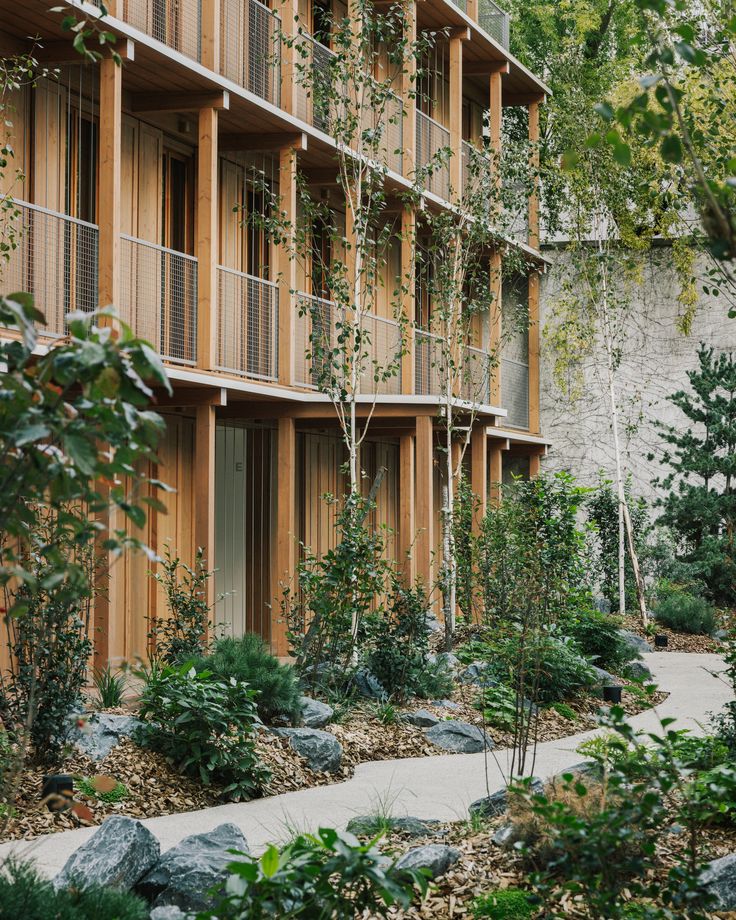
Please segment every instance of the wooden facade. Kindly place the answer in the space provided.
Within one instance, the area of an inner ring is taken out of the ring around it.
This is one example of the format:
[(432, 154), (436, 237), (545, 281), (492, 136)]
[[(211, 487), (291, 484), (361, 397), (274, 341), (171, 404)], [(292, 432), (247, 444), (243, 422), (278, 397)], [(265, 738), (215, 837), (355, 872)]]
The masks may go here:
[[(298, 317), (298, 296), (323, 296), (309, 266), (298, 264), (243, 217), (265, 209), (264, 181), (290, 219), (297, 217), (297, 168), (318, 188), (334, 163), (334, 150), (304, 98), (291, 48), (283, 47), (274, 62), (272, 36), (299, 25), (319, 47), (330, 45), (319, 16), (324, 4), (295, 0), (266, 4), (235, 0), (109, 0), (107, 28), (116, 35), (125, 61), (83, 65), (71, 50), (57, 73), (13, 95), (10, 134), (18, 177), (7, 169), (2, 190), (18, 202), (22, 231), (18, 247), (0, 274), (3, 291), (30, 290), (48, 317), (44, 333), (52, 340), (64, 334), (64, 313), (111, 303), (138, 334), (155, 344), (171, 371), (175, 397), (161, 402), (167, 425), (154, 475), (175, 489), (163, 498), (169, 514), (151, 511), (141, 538), (160, 553), (167, 544), (190, 564), (199, 545), (218, 572), (210, 590), (227, 594), (214, 615), (219, 628), (233, 635), (258, 631), (280, 655), (286, 653), (283, 625), (277, 615), (281, 586), (292, 577), (302, 544), (322, 553), (335, 541), (334, 508), (323, 495), (342, 495), (343, 450), (332, 408), (305, 367), (305, 343)], [(424, 66), (427, 95), (417, 105), (408, 77), (394, 88), (403, 102), (402, 157), (388, 160), (387, 190), (406, 184), (427, 144), (446, 142), (453, 152), (447, 172), (426, 188), (426, 207), (447, 209), (461, 184), (464, 144), (500, 153), (503, 107), (527, 106), (531, 144), (538, 140), (538, 108), (547, 88), (477, 24), (477, 3), (466, 13), (448, 0), (410, 1), (409, 29), (449, 29)], [(399, 376), (382, 388), (360, 459), (367, 491), (380, 468), (386, 468), (373, 518), (387, 530), (387, 552), (403, 564), (407, 576), (432, 585), (439, 549), (440, 465), (437, 459), (438, 392), (418, 386), (416, 332), (429, 329), (431, 305), (423, 302), (421, 279), (404, 286), (400, 305), (410, 324)], [(529, 270), (512, 292), (524, 300), (530, 321), (525, 340), (517, 336), (494, 375), (474, 428), (468, 459), (471, 481), (483, 504), (496, 499), (505, 468), (535, 470), (546, 443), (539, 432), (539, 235), (537, 202), (531, 197), (525, 238), (508, 244), (522, 248)], [(146, 654), (148, 618), (165, 613), (165, 603), (144, 556), (129, 554), (112, 566), (94, 616), (98, 663), (130, 661)], [(416, 272), (407, 238), (417, 216), (395, 198), (390, 213), (397, 231), (372, 302), (377, 341), (390, 342), (394, 327), (392, 292)], [(58, 54), (65, 40), (59, 15), (41, 5), (0, 2), (0, 30), (6, 38), (5, 55), (28, 48), (27, 35), (39, 35)], [(498, 309), (474, 323), (470, 346), (492, 350), (503, 335), (500, 249), (489, 254)], [(333, 0), (332, 14), (343, 16), (348, 6)]]

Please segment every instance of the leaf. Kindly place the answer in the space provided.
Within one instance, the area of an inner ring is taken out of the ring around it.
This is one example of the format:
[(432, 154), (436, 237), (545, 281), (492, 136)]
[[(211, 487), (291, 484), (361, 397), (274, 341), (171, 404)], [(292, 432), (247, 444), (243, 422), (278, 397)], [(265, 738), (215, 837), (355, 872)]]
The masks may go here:
[(265, 877), (270, 878), (274, 876), (279, 866), (279, 851), (271, 844), (262, 855), (260, 861), (262, 871)]
[(669, 134), (663, 140), (660, 146), (660, 151), (663, 158), (666, 162), (675, 163), (679, 163), (682, 161), (683, 153), (681, 142), (679, 137), (675, 134)]
[(64, 436), (62, 443), (65, 451), (81, 472), (92, 477), (96, 471), (97, 451), (91, 442), (81, 435), (73, 433), (69, 433)]

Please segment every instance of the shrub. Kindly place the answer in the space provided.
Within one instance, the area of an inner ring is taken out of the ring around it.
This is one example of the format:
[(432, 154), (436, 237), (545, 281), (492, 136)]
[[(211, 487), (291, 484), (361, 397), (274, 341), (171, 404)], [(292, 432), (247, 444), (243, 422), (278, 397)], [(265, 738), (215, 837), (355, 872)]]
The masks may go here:
[(426, 620), (428, 605), (426, 594), (421, 588), (406, 588), (395, 577), (388, 605), (388, 611), (383, 615), (379, 614), (371, 618), (369, 628), (369, 640), (371, 649), (367, 656), (367, 667), (390, 695), (398, 697), (417, 696), (423, 698), (436, 698), (446, 696), (452, 691), (452, 678), (442, 660), (434, 661), (430, 659), (428, 634)]
[(530, 903), (530, 894), (519, 889), (507, 888), (509, 889), (495, 891), (479, 896), (473, 903), (473, 915), (477, 918), (488, 918), (488, 920), (528, 920), (537, 913), (537, 908)]
[(4, 865), (0, 880), (0, 920), (51, 920), (101, 920), (147, 920), (150, 908), (140, 899), (132, 894), (110, 888), (95, 887), (84, 889), (72, 888), (55, 891), (51, 883), (42, 877), (28, 864), (9, 862)]
[(235, 800), (251, 797), (259, 791), (268, 775), (258, 762), (254, 747), (256, 717), (255, 694), (242, 680), (219, 678), (206, 671), (199, 672), (185, 664), (175, 669), (169, 666), (152, 668), (141, 699), (140, 716), (146, 721), (136, 734), (140, 743), (165, 755), (181, 772), (197, 777), (206, 785), (215, 782), (224, 786), (223, 795)]
[(259, 716), (265, 723), (270, 724), (276, 716), (286, 716), (292, 721), (298, 721), (301, 716), (300, 691), (295, 670), (290, 666), (281, 664), (269, 651), (264, 641), (256, 634), (247, 634), (238, 639), (227, 637), (216, 642), (211, 655), (195, 659), (192, 663), (197, 671), (208, 670), (218, 677), (227, 680), (233, 678), (246, 684), (257, 693), (256, 704)]
[(636, 657), (636, 653), (623, 639), (620, 633), (620, 623), (617, 618), (603, 614), (595, 610), (588, 610), (571, 615), (564, 623), (564, 631), (575, 643), (582, 654), (587, 658), (593, 660), (597, 666), (610, 671), (620, 671)]
[(95, 671), (93, 677), (94, 686), (98, 694), (98, 704), (101, 709), (113, 708), (118, 706), (122, 703), (127, 681), (125, 674), (121, 673), (114, 674), (109, 665), (102, 669)]
[(351, 834), (323, 828), (315, 835), (299, 835), (280, 852), (272, 845), (258, 858), (246, 856), (230, 865), (231, 875), (227, 884), (227, 894), (212, 912), (199, 916), (211, 920), (269, 920), (273, 917), (285, 918), (304, 917), (349, 920), (366, 915), (387, 917), (392, 904), (405, 908), (412, 902), (415, 886), (423, 892), (427, 890), (427, 878), (420, 873), (410, 870), (398, 870), (391, 859), (381, 854), (373, 841), (363, 845)]
[(74, 782), (78, 790), (89, 797), (110, 804), (114, 804), (124, 800), (130, 794), (127, 788), (121, 781), (115, 781), (110, 777), (82, 777), (75, 777)]
[(569, 699), (593, 685), (594, 675), (589, 665), (578, 653), (574, 645), (552, 635), (539, 635), (526, 639), (526, 646), (522, 648), (522, 640), (516, 635), (512, 635), (496, 647), (498, 666), (505, 670), (506, 678), (512, 685), (521, 680), (525, 696), (537, 703), (550, 703)]
[(499, 684), (495, 686), (484, 687), (481, 691), (476, 705), (484, 712), (484, 716), (490, 726), (502, 729), (513, 729), (516, 717), (516, 692), (505, 684)]
[(716, 612), (709, 602), (701, 596), (687, 592), (670, 585), (665, 587), (660, 584), (658, 588), (658, 597), (654, 610), (655, 617), (661, 624), (676, 631), (699, 635), (711, 635), (717, 627)]

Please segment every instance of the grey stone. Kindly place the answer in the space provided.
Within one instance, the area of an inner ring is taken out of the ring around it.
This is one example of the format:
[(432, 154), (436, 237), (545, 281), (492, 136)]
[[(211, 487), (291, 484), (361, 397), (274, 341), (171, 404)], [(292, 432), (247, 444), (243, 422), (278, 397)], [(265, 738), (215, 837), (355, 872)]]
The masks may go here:
[(619, 630), (619, 634), (624, 642), (639, 655), (649, 653), (654, 650), (647, 640), (633, 632), (626, 630)]
[(621, 681), (618, 677), (603, 669), (594, 665), (590, 665), (590, 667), (595, 676), (597, 685), (600, 687), (607, 686), (621, 686)]
[(444, 708), (455, 709), (459, 709), (459, 704), (451, 700), (445, 699), (431, 701), (433, 705)]
[(652, 679), (652, 675), (650, 670), (642, 661), (635, 661), (628, 664), (626, 670), (627, 675), (633, 680), (642, 681), (648, 681)]
[(374, 675), (365, 670), (360, 670), (355, 673), (352, 679), (353, 686), (356, 692), (361, 696), (370, 699), (382, 700), (386, 698), (387, 694), (380, 682)]
[(475, 661), (470, 664), (459, 674), (458, 679), (461, 684), (475, 684), (488, 687), (497, 686), (498, 682), (492, 676), (490, 663), (479, 661)]
[(428, 869), (433, 880), (445, 874), (460, 858), (460, 851), (444, 844), (428, 844), (407, 851), (396, 863), (397, 868), (422, 869)]
[(726, 641), (728, 638), (728, 632), (723, 629), (717, 629), (712, 633), (712, 638), (717, 641)]
[(77, 883), (82, 887), (97, 885), (127, 890), (133, 887), (158, 861), (160, 854), (160, 846), (156, 837), (138, 821), (128, 817), (115, 815), (106, 819), (95, 833), (71, 855), (53, 883), (56, 890)]
[(150, 920), (186, 920), (190, 915), (183, 912), (176, 906), (171, 905), (169, 906), (156, 907), (151, 911), (149, 916)]
[(710, 862), (700, 876), (700, 881), (708, 893), (712, 895), (715, 901), (715, 907), (720, 910), (729, 911), (736, 910), (736, 853), (732, 853)]
[(174, 906), (184, 910), (196, 911), (203, 910), (212, 904), (213, 900), (209, 892), (213, 887), (224, 884), (228, 874), (227, 867), (236, 858), (228, 851), (232, 849), (248, 853), (247, 841), (238, 827), (231, 823), (225, 823), (208, 832), (188, 837), (162, 855), (156, 866), (140, 880), (135, 890), (156, 907), (167, 907)]
[(348, 822), (347, 831), (360, 836), (374, 836), (382, 826), (390, 826), (392, 830), (397, 831), (411, 837), (421, 837), (432, 833), (438, 822), (434, 821), (425, 821), (411, 816), (383, 819), (376, 816), (366, 815), (353, 818)]
[(430, 655), (429, 658), (430, 663), (442, 666), (449, 671), (457, 671), (463, 666), (459, 658), (451, 652), (442, 652), (435, 655)]
[(408, 724), (423, 728), (431, 727), (439, 723), (439, 718), (427, 710), (423, 709), (416, 709), (418, 710), (400, 713), (400, 720)]
[(495, 832), (492, 838), (493, 842), (498, 846), (505, 847), (512, 843), (515, 835), (515, 829), (512, 823), (504, 825)]
[(94, 761), (102, 761), (118, 745), (123, 738), (131, 736), (137, 728), (141, 726), (141, 721), (134, 717), (108, 713), (103, 712), (90, 717), (83, 727), (74, 729), (70, 739), (80, 751)]
[(598, 612), (605, 615), (609, 615), (611, 612), (611, 603), (609, 599), (601, 596), (594, 598), (594, 604)]
[(573, 765), (553, 776), (551, 782), (554, 783), (564, 783), (564, 776), (568, 775), (572, 775), (574, 779), (597, 778), (600, 776), (601, 768), (595, 761), (584, 761)]
[(435, 745), (445, 750), (462, 753), (476, 753), (487, 749), (491, 749), (495, 746), (491, 738), (475, 725), (458, 720), (445, 720), (426, 730), (426, 737)]
[(334, 711), (332, 707), (325, 703), (307, 696), (301, 696), (300, 701), (302, 712), (302, 722), (305, 727), (318, 729), (329, 723), (334, 715)]
[(286, 728), (271, 730), (277, 735), (289, 738), (291, 747), (306, 760), (309, 767), (316, 772), (337, 772), (340, 768), (343, 749), (338, 740), (331, 734), (322, 730), (307, 728)]
[[(504, 813), (508, 807), (508, 789), (503, 787), (490, 795), (477, 800), (469, 805), (469, 811), (471, 815), (478, 815), (487, 818), (495, 817)], [(533, 777), (530, 784), (530, 791), (535, 794), (540, 794), (544, 792), (544, 783), (539, 777)]]
[(444, 626), (432, 612), (428, 611), (425, 618), (426, 625), (426, 629), (429, 634), (442, 632), (444, 630)]

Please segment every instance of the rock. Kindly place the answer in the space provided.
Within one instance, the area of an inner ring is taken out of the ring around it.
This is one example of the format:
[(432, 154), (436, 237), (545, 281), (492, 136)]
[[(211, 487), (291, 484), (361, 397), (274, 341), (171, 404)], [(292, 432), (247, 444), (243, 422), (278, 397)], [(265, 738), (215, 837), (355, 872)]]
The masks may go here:
[(97, 885), (125, 890), (132, 888), (158, 861), (160, 854), (160, 846), (156, 837), (138, 821), (128, 817), (115, 815), (106, 819), (95, 833), (73, 853), (53, 882), (55, 889), (65, 888), (71, 884), (78, 884), (83, 887)]
[(362, 670), (356, 672), (353, 676), (352, 683), (355, 690), (360, 696), (370, 699), (382, 700), (387, 697), (387, 693), (381, 684), (375, 676), (366, 670)]
[(202, 911), (214, 902), (207, 894), (213, 887), (224, 883), (228, 875), (227, 866), (236, 858), (228, 851), (234, 849), (248, 853), (247, 841), (238, 827), (231, 823), (225, 823), (208, 832), (184, 838), (180, 843), (165, 852), (153, 869), (140, 880), (135, 890), (156, 907), (176, 907), (189, 911)]
[(301, 696), (300, 701), (302, 712), (302, 722), (305, 727), (318, 729), (329, 723), (334, 715), (334, 711), (332, 707), (325, 703), (307, 696)]
[(477, 727), (469, 723), (457, 720), (445, 720), (426, 730), (426, 737), (435, 745), (445, 750), (463, 753), (476, 753), (487, 749), (491, 749), (495, 746), (491, 738)]
[[(469, 811), (471, 815), (478, 815), (487, 818), (495, 817), (502, 814), (507, 810), (508, 804), (508, 789), (503, 787), (490, 795), (475, 801), (469, 807)], [(533, 777), (530, 784), (530, 791), (535, 794), (542, 794), (544, 791), (544, 782), (538, 777)]]
[(712, 637), (715, 641), (723, 642), (727, 640), (729, 635), (727, 631), (723, 629), (718, 629), (713, 632)]
[(497, 686), (498, 682), (492, 677), (490, 663), (479, 661), (475, 661), (470, 664), (459, 674), (458, 679), (461, 684), (475, 684), (487, 687)]
[(492, 839), (495, 844), (502, 847), (508, 846), (513, 841), (515, 828), (513, 824), (509, 823), (509, 824), (504, 825), (495, 832)]
[(445, 874), (460, 858), (460, 852), (456, 849), (443, 844), (428, 844), (407, 851), (397, 862), (396, 867), (403, 869), (428, 869), (432, 878), (435, 879)]
[(444, 626), (432, 612), (428, 611), (425, 618), (427, 634), (442, 632), (444, 630)]
[(120, 742), (125, 737), (131, 736), (136, 729), (142, 725), (141, 721), (133, 717), (107, 713), (99, 713), (91, 716), (83, 727), (73, 729), (70, 739), (81, 752), (95, 761), (103, 760)]
[(627, 676), (633, 680), (640, 681), (649, 681), (653, 678), (650, 670), (642, 661), (635, 661), (628, 664), (626, 670)]
[(400, 720), (408, 724), (423, 728), (431, 727), (439, 723), (439, 718), (427, 710), (423, 709), (418, 709), (410, 712), (404, 712), (400, 714)]
[(601, 770), (600, 766), (595, 761), (584, 761), (573, 765), (554, 775), (551, 780), (552, 784), (565, 783), (564, 776), (568, 775), (572, 775), (574, 779), (578, 778), (584, 781), (586, 778), (599, 779)]
[(178, 907), (172, 905), (170, 906), (155, 907), (150, 913), (150, 920), (186, 920), (189, 915), (182, 912)]
[(286, 728), (271, 730), (277, 735), (289, 738), (291, 747), (306, 760), (309, 767), (316, 772), (328, 772), (333, 773), (339, 771), (341, 763), (343, 750), (341, 745), (334, 735), (324, 731), (310, 728)]
[(432, 705), (444, 708), (455, 709), (459, 709), (459, 704), (451, 700), (445, 699), (431, 701)]
[(716, 908), (725, 911), (736, 911), (736, 853), (732, 853), (723, 857), (710, 862), (700, 876), (700, 883), (714, 899)]
[(607, 686), (621, 686), (621, 682), (619, 678), (607, 671), (594, 665), (590, 665), (590, 668), (593, 672), (595, 676), (597, 685), (600, 687)]
[(597, 611), (602, 614), (606, 615), (610, 615), (611, 611), (611, 604), (610, 600), (602, 596), (594, 598), (594, 604)]
[(395, 818), (383, 818), (373, 815), (366, 815), (353, 818), (348, 822), (347, 831), (358, 836), (374, 836), (383, 826), (389, 826), (395, 831), (411, 836), (425, 836), (431, 833), (438, 822), (422, 820), (411, 816)]
[(442, 652), (435, 655), (430, 655), (428, 659), (431, 663), (443, 667), (448, 671), (453, 672), (458, 670), (463, 666), (460, 660), (457, 656), (450, 652)]
[(636, 634), (627, 630), (619, 630), (619, 634), (622, 640), (633, 650), (639, 655), (649, 653), (654, 650), (647, 640)]

